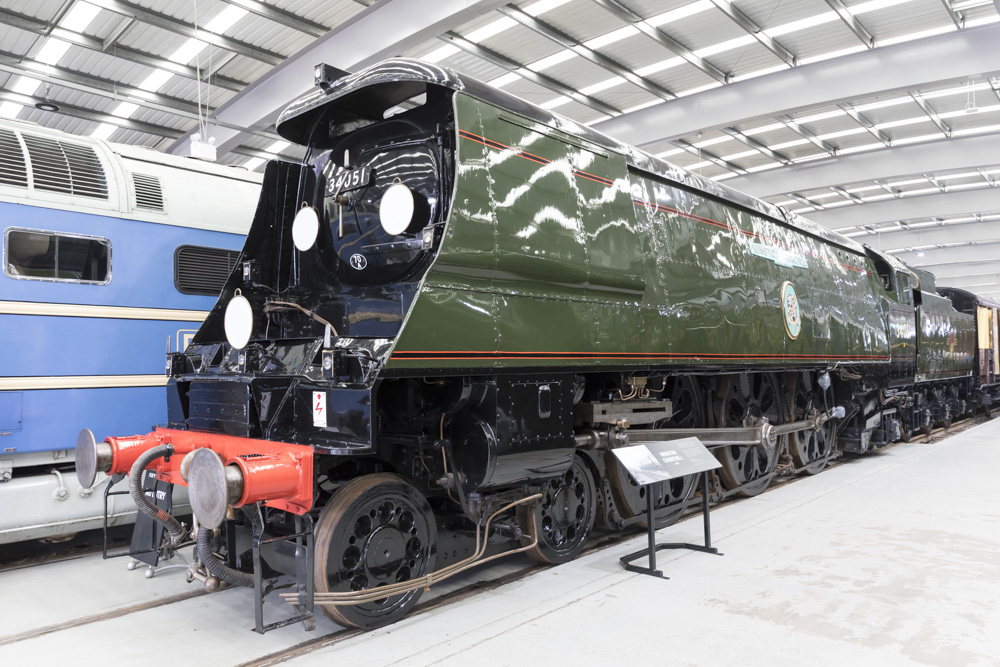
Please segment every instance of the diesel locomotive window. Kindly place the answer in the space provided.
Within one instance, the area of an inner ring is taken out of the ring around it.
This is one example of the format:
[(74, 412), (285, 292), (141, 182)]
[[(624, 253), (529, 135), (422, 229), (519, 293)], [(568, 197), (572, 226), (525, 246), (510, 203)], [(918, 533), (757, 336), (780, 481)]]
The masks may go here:
[(340, 281), (346, 284), (369, 285), (397, 281), (413, 271), (434, 245), (434, 230), (427, 227), (444, 219), (442, 193), (447, 191), (448, 151), (448, 133), (443, 122), (449, 110), (435, 114), (436, 105), (426, 105), (364, 127), (340, 138), (316, 163), (322, 166), (323, 209), (324, 221), (329, 224), (336, 256), (335, 270)]
[(4, 270), (7, 275), (14, 278), (93, 284), (108, 284), (111, 278), (111, 242), (106, 238), (67, 234), (47, 231), (11, 228), (6, 231), (4, 241)]

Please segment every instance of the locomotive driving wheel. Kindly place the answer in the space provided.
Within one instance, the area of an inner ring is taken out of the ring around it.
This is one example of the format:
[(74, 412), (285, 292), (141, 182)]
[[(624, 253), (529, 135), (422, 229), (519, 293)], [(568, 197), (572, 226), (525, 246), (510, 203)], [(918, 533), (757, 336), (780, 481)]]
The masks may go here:
[[(596, 486), (589, 467), (580, 456), (575, 456), (572, 464), (565, 474), (550, 481), (542, 498), (530, 507), (521, 506), (518, 511), (519, 524), (526, 533), (533, 532), (532, 518), (537, 529), (538, 544), (526, 552), (534, 560), (545, 563), (563, 563), (574, 559), (580, 552), (594, 524), (596, 513)], [(521, 541), (526, 544), (532, 541), (533, 535), (526, 535)]]
[[(835, 431), (835, 422), (827, 421), (816, 431), (810, 430), (796, 432), (788, 435), (788, 450), (796, 469), (811, 474), (819, 473), (824, 469), (830, 457)], [(815, 412), (824, 412), (829, 405), (830, 390), (822, 391), (814, 382), (812, 374), (808, 372), (793, 374), (787, 386), (790, 405), (788, 421), (798, 421), (808, 418)]]
[[(697, 482), (697, 476), (687, 476), (653, 484), (647, 487), (641, 486), (635, 482), (610, 450), (607, 454), (607, 474), (616, 502), (625, 515), (630, 517), (646, 513), (646, 491), (651, 490), (653, 494), (654, 511), (657, 515), (657, 525), (661, 527), (671, 524), (678, 519), (687, 507), (687, 502), (693, 496)], [(671, 399), (672, 415), (669, 420), (661, 420), (651, 426), (656, 429), (677, 428), (695, 428), (704, 426), (704, 413), (697, 383), (691, 376), (674, 376), (667, 381), (662, 395)]]
[[(424, 576), (432, 572), (436, 554), (437, 527), (429, 504), (420, 492), (396, 474), (379, 473), (356, 478), (342, 485), (320, 514), (315, 531), (315, 591), (320, 592), (364, 591)], [(371, 628), (392, 623), (404, 616), (417, 603), (423, 588), (357, 605), (323, 606), (323, 610), (332, 620), (346, 627)]]
[[(723, 427), (740, 427), (766, 418), (772, 424), (781, 424), (783, 416), (782, 403), (778, 384), (773, 374), (765, 373), (744, 374), (723, 377), (715, 402), (717, 424)], [(738, 489), (741, 495), (754, 496), (764, 491), (771, 481), (786, 436), (781, 436), (773, 446), (762, 445), (748, 446), (732, 445), (715, 448), (714, 453), (722, 465), (718, 472), (726, 490)]]

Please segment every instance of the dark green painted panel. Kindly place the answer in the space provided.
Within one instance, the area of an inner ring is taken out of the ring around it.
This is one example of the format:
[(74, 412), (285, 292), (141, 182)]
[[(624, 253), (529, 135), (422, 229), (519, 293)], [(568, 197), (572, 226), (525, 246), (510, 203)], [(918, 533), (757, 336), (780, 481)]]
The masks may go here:
[[(388, 368), (574, 365), (622, 365), (681, 362), (719, 366), (764, 363), (785, 364), (855, 356), (859, 361), (888, 355), (886, 295), (869, 259), (789, 227), (645, 174), (628, 172), (623, 156), (564, 138), (559, 133), (457, 93), (455, 103), (459, 129), (454, 204), (440, 250), (397, 340)], [(786, 280), (794, 285), (802, 315), (802, 329), (796, 340), (787, 334), (780, 293)], [(435, 350), (465, 358), (429, 360), (418, 353)], [(552, 354), (559, 359), (532, 359), (532, 351)], [(453, 331), (438, 331), (443, 322)]]

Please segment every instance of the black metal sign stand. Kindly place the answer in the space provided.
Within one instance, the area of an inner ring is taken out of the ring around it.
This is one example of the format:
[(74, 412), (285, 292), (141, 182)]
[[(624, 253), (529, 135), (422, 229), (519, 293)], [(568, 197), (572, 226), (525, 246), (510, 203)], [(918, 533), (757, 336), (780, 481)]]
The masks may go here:
[[(708, 471), (701, 472), (702, 486), (702, 502), (704, 535), (705, 545), (700, 545), (685, 543), (677, 543), (655, 544), (655, 522), (653, 512), (652, 490), (648, 484), (646, 488), (648, 539), (648, 548), (623, 556), (620, 560), (623, 567), (629, 571), (669, 579), (660, 570), (656, 569), (656, 552), (660, 550), (673, 549), (689, 549), (716, 555), (724, 555), (711, 545), (709, 498)], [(649, 567), (642, 567), (630, 564), (631, 562), (648, 555), (649, 561)]]

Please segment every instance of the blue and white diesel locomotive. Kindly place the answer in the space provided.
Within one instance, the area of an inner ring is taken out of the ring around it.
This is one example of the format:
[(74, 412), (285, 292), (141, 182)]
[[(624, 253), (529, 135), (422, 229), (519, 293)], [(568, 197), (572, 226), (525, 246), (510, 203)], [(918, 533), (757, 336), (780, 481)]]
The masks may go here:
[[(16, 121), (0, 121), (0, 228), (3, 254), (0, 281), (0, 544), (62, 535), (101, 526), (103, 515), (103, 488), (81, 489), (73, 473), (73, 450), (80, 423), (93, 423), (104, 432), (140, 432), (165, 419), (163, 350), (182, 349), (216, 301), (217, 295), (236, 262), (259, 195), (261, 176), (244, 170), (166, 155), (152, 150), (75, 136)], [(136, 513), (130, 497), (111, 496), (110, 524), (131, 522)]]

